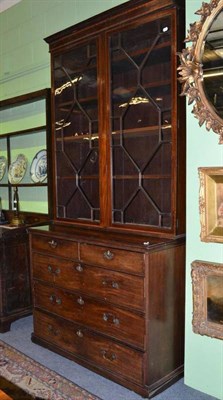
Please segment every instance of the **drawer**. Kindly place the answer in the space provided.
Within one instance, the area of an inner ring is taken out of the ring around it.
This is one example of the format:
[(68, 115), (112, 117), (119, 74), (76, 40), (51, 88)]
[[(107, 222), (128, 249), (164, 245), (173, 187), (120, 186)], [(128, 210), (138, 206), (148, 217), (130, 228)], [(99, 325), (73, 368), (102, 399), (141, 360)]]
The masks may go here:
[(118, 269), (121, 271), (144, 275), (144, 254), (131, 251), (118, 249), (109, 247), (98, 246), (85, 243), (81, 243), (80, 248), (80, 255), (81, 261), (88, 264), (92, 264), (105, 267), (106, 268)]
[(34, 331), (35, 335), (55, 346), (76, 356), (80, 359), (84, 359), (103, 371), (105, 370), (120, 375), (130, 380), (139, 384), (142, 384), (143, 378), (143, 367), (144, 353), (127, 347), (127, 346), (116, 343), (110, 339), (106, 339), (100, 335), (95, 334), (88, 329), (81, 326), (46, 314), (36, 310), (34, 313)]
[(144, 315), (136, 312), (132, 312), (128, 310), (113, 306), (105, 302), (100, 302), (87, 296), (69, 292), (51, 286), (45, 285), (36, 281), (34, 283), (34, 306), (41, 309), (57, 315), (74, 322), (82, 324), (97, 331), (103, 332), (103, 334), (116, 338), (127, 343), (138, 347), (144, 350), (145, 322)]
[(37, 253), (33, 253), (32, 265), (34, 278), (48, 282), (52, 282), (61, 287), (72, 290), (80, 291), (94, 297), (117, 304), (137, 309), (143, 311), (144, 309), (144, 282), (143, 277), (125, 274), (123, 273), (96, 267), (90, 266), (69, 260), (54, 257)]
[(56, 255), (69, 258), (76, 259), (78, 258), (78, 243), (72, 241), (66, 240), (52, 236), (42, 236), (33, 234), (31, 237), (31, 242), (32, 250), (41, 252), (45, 252), (54, 255)]

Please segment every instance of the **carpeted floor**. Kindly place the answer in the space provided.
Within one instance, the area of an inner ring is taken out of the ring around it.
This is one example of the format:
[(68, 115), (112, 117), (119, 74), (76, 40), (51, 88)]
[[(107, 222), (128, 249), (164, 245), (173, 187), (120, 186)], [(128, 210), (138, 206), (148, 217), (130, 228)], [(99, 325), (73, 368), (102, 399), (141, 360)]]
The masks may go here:
[[(5, 385), (0, 389), (4, 389), (5, 393), (10, 392), (10, 396), (14, 393), (13, 399), (23, 400), (27, 399), (58, 400), (102, 400), (97, 397), (89, 393), (75, 384), (30, 358), (25, 355), (11, 346), (0, 340), (0, 385)], [(22, 394), (20, 396), (20, 390), (16, 390), (7, 381), (17, 386), (26, 393), (28, 393), (34, 397), (29, 397)], [(1, 377), (8, 379), (1, 381)]]
[[(58, 355), (42, 347), (31, 342), (31, 334), (33, 330), (32, 317), (26, 317), (15, 322), (11, 325), (11, 329), (8, 333), (0, 334), (0, 340), (4, 341), (35, 360), (41, 364), (47, 367), (70, 380), (103, 400), (143, 400), (143, 398), (135, 393), (82, 367), (77, 364)], [(216, 398), (212, 397), (188, 387), (183, 382), (183, 378), (169, 388), (160, 394), (154, 397), (154, 400), (217, 400)]]

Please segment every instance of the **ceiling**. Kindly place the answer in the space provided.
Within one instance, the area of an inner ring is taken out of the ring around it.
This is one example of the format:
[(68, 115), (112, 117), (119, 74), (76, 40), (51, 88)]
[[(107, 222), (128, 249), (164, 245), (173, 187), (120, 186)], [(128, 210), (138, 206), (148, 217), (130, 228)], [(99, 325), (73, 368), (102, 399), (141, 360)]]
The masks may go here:
[(0, 13), (15, 5), (16, 4), (22, 0), (0, 0)]

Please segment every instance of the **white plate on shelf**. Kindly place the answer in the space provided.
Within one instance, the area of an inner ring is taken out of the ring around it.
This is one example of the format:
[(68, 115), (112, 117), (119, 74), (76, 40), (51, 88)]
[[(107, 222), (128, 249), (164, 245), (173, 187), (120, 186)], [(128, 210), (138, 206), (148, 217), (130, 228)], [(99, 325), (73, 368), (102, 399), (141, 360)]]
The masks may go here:
[(47, 154), (46, 150), (42, 150), (38, 152), (33, 159), (31, 164), (30, 173), (32, 181), (36, 183), (40, 183), (44, 181), (47, 177)]
[(5, 174), (6, 169), (7, 161), (6, 157), (2, 156), (0, 156), (0, 181), (2, 180)]
[(14, 162), (13, 161), (9, 167), (8, 176), (9, 182), (12, 184), (17, 184), (21, 182), (26, 172), (27, 166), (27, 160), (25, 156), (26, 155), (20, 154), (17, 157), (17, 158)]

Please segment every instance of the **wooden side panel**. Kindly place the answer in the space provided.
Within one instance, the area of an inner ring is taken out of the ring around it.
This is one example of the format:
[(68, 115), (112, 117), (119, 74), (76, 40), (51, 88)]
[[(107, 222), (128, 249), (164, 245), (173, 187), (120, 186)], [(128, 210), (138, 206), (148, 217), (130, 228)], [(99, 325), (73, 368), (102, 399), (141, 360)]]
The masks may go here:
[(153, 384), (184, 365), (184, 321), (185, 317), (184, 313), (185, 297), (185, 245), (181, 245), (156, 253), (150, 253), (149, 258), (148, 287), (148, 316), (147, 321), (148, 343), (149, 354), (148, 359), (148, 378), (149, 386)]

